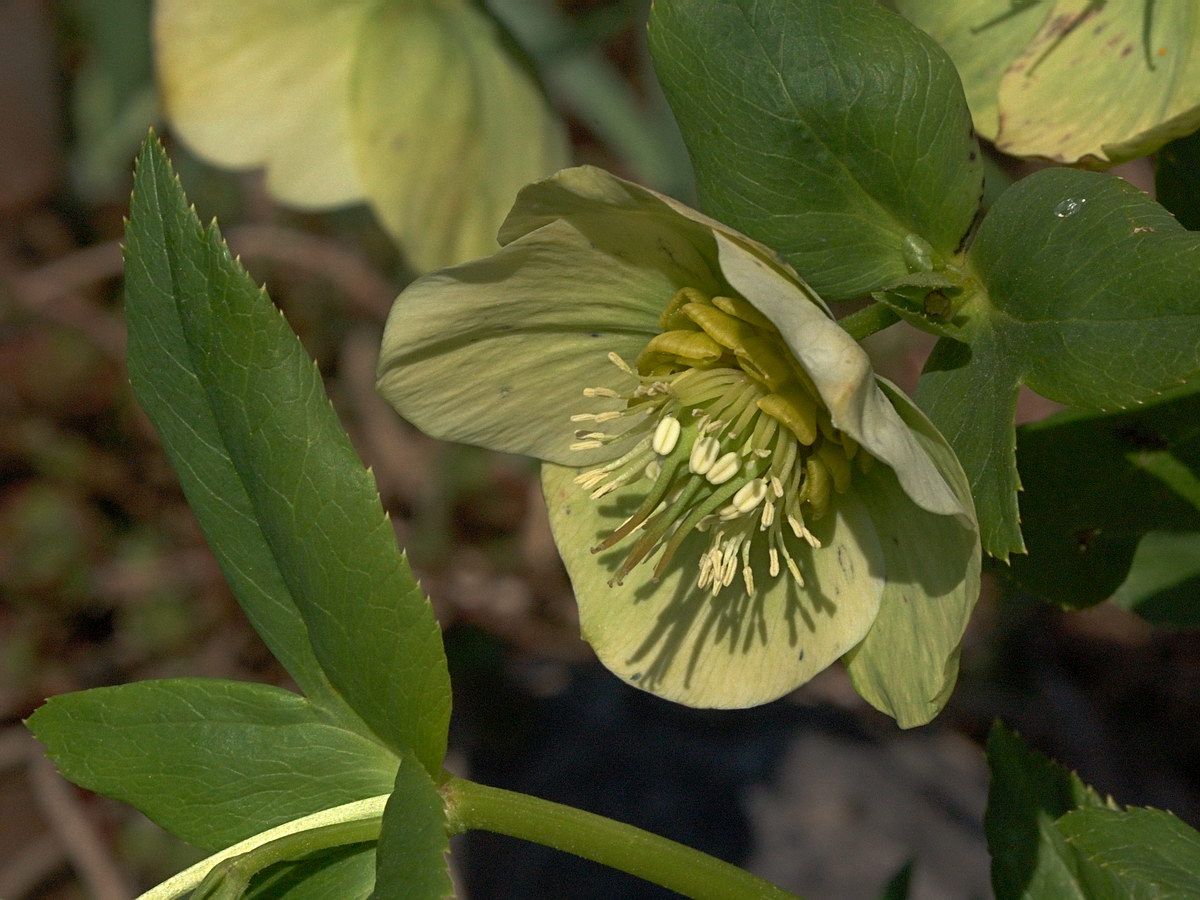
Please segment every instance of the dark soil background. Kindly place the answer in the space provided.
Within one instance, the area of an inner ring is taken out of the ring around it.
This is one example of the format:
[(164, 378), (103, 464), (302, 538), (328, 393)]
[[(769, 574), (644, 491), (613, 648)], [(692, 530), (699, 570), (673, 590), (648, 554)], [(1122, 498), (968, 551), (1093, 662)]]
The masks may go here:
[[(566, 802), (650, 828), (744, 865), (814, 899), (880, 897), (885, 883), (908, 861), (914, 862), (914, 898), (989, 896), (981, 822), (987, 780), (980, 744), (995, 716), (1119, 801), (1164, 807), (1200, 826), (1200, 636), (1154, 630), (1131, 614), (1107, 605), (1072, 616), (1008, 592), (991, 577), (966, 641), (960, 685), (945, 713), (931, 727), (904, 734), (860, 701), (836, 666), (790, 697), (754, 711), (719, 713), (679, 708), (627, 687), (601, 669), (579, 637), (571, 590), (551, 542), (532, 463), (431, 441), (404, 424), (372, 393), (373, 371), (383, 316), (409, 274), (364, 209), (301, 217), (271, 204), (256, 176), (217, 172), (172, 144), (173, 157), (202, 218), (218, 215), (233, 248), (269, 290), (318, 362), (344, 423), (376, 477), (386, 507), (443, 624), (456, 689), (451, 764), (474, 779)], [(149, 424), (131, 397), (123, 360), (120, 240), (133, 152), (151, 122), (171, 137), (156, 111), (146, 29), (148, 0), (0, 0), (0, 899), (130, 898), (196, 858), (131, 809), (74, 788), (58, 778), (20, 723), (50, 694), (164, 676), (213, 676), (287, 684), (286, 676), (250, 629), (221, 578)], [(667, 893), (556, 852), (477, 834), (457, 843), (453, 862), (464, 895), (478, 898), (657, 897)], [(871, 341), (881, 367), (910, 387), (929, 344), (897, 328)], [(638, 87), (646, 83), (633, 16), (627, 29), (614, 29), (608, 52)], [(579, 157), (630, 174), (584, 127), (572, 125)], [(620, 5), (596, 0), (562, 4), (574, 15)], [(1041, 416), (1050, 406), (1027, 396), (1022, 415)]]

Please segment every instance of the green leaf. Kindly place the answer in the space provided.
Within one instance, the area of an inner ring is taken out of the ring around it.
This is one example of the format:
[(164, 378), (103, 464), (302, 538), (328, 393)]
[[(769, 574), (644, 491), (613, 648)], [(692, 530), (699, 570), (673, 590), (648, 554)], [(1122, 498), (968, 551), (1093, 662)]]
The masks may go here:
[[(1192, 389), (1168, 402), (1159, 402), (1115, 416), (1071, 410), (1018, 429), (1018, 451), (1025, 490), (1020, 504), (1028, 555), (1011, 560), (1011, 574), (1029, 593), (1073, 609), (1094, 605), (1114, 594), (1131, 573), (1135, 550), (1143, 554), (1141, 581), (1126, 588), (1126, 605), (1152, 604), (1155, 594), (1200, 572), (1199, 556), (1188, 554), (1200, 531), (1200, 484), (1192, 473), (1200, 470), (1200, 391)], [(1163, 532), (1166, 552), (1151, 560), (1139, 546), (1150, 531)], [(1176, 613), (1200, 619), (1200, 603), (1180, 596)], [(1183, 547), (1169, 549), (1172, 538), (1185, 538)]]
[(1123, 898), (1155, 898), (1159, 900), (1186, 900), (1200, 896), (1200, 834), (1169, 812), (1147, 808), (1133, 808), (1122, 811), (1100, 808), (1074, 810), (1058, 821), (1057, 826), (1070, 844), (1085, 855), (1091, 863), (1107, 870), (1117, 883), (1120, 891), (1114, 895)]
[(902, 251), (907, 237), (915, 232), (946, 258), (957, 252), (974, 218), (982, 188), (982, 167), (962, 89), (950, 60), (926, 35), (870, 0), (656, 0), (650, 17), (650, 43), (655, 65), (695, 165), (702, 206), (707, 213), (781, 252), (826, 301), (850, 299), (898, 282), (910, 273)]
[(266, 869), (253, 879), (244, 900), (367, 900), (375, 888), (376, 844), (370, 843), (349, 845), (317, 853), (306, 859), (295, 862), (281, 863)]
[(402, 764), (396, 777), (395, 788), (385, 808), (379, 845), (375, 900), (435, 900), (454, 896), (446, 859), (449, 848), (445, 808), (441, 794), (427, 773), (416, 764)]
[(984, 825), (992, 858), (992, 884), (997, 900), (1073, 900), (1094, 900), (1089, 887), (1102, 881), (1102, 875), (1067, 843), (1054, 824), (1061, 815), (1075, 809), (1105, 807), (1104, 801), (1078, 777), (1025, 746), (1018, 735), (996, 721), (987, 740), (987, 754), (991, 775)]
[(298, 817), (353, 801), (389, 792), (398, 759), (371, 739), (327, 721), (321, 710), (304, 698), (275, 687), (240, 682), (196, 679), (171, 679), (89, 690), (50, 698), (27, 722), (65, 777), (85, 788), (131, 804), (173, 834), (204, 849), (217, 850)]
[(1108, 175), (1052, 168), (1027, 177), (1005, 193), (984, 220), (966, 261), (977, 284), (959, 308), (962, 335), (970, 347), (943, 337), (928, 362), (916, 398), (955, 449), (973, 486), (985, 550), (1002, 559), (1024, 548), (1018, 522), (1013, 416), (1018, 385), (1024, 383), (1045, 397), (1070, 405), (1109, 410), (1141, 403), (1183, 382), (1200, 369), (1200, 236), (1185, 230), (1167, 211), (1125, 181)]
[(1171, 142), (1163, 146), (1156, 155), (1155, 190), (1157, 201), (1174, 214), (1185, 227), (1191, 230), (1200, 230), (1200, 130), (1190, 135)]
[(1200, 123), (1200, 55), (1195, 51), (1200, 34), (1200, 10), (1196, 4), (1093, 0), (967, 0), (948, 4), (940, 0), (896, 0), (900, 11), (939, 40), (959, 67), (979, 132), (1007, 154), (1047, 158), (1058, 162), (1109, 165), (1152, 152), (1167, 141), (1193, 131)]
[[(271, 642), (304, 677), (303, 688), (315, 683), (323, 704), (335, 689), (381, 739), (401, 754), (411, 749), (431, 773), (438, 771), (444, 754), (450, 704), (448, 678), (438, 625), (400, 552), (369, 473), (364, 470), (325, 395), (318, 372), (279, 313), (230, 256), (214, 226), (204, 231), (188, 205), (161, 147), (152, 137), (140, 153), (127, 244), (128, 293), (138, 338), (133, 347), (132, 377), (171, 437), (165, 438), (190, 497), (198, 499), (209, 540), (222, 556), (236, 590)], [(323, 687), (301, 645), (304, 634), (285, 596), (301, 613), (317, 659), (333, 687)], [(254, 554), (246, 556), (233, 545), (248, 540)]]
[(1130, 610), (1154, 625), (1167, 628), (1200, 629), (1200, 532), (1174, 533), (1151, 531), (1142, 538), (1135, 552), (1125, 581), (1116, 590), (1110, 599), (1114, 604)]

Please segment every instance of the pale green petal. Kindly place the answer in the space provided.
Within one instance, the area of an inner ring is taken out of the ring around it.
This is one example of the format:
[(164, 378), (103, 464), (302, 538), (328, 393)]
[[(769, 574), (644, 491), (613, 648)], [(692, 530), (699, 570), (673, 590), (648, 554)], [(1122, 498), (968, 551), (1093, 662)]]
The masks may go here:
[(174, 131), (196, 154), (217, 165), (240, 169), (266, 166), (269, 193), (286, 203), (312, 209), (351, 203), (364, 196), (350, 149), (346, 88), (350, 62), (369, 0), (202, 0), (156, 0), (154, 34), (159, 81), (166, 112)]
[[(521, 191), (498, 236), (503, 245), (556, 220), (566, 220), (592, 240), (597, 248), (630, 262), (661, 270), (681, 286), (691, 286), (712, 294), (727, 289), (716, 264), (712, 227), (723, 227), (669, 199), (595, 167), (585, 166), (566, 169)], [(663, 297), (663, 307), (672, 298)]]
[(807, 583), (801, 590), (786, 572), (776, 579), (768, 574), (764, 549), (752, 557), (757, 594), (751, 600), (739, 578), (716, 598), (695, 587), (700, 553), (708, 547), (708, 535), (696, 532), (684, 543), (660, 584), (650, 580), (652, 566), (638, 566), (621, 585), (608, 586), (608, 579), (629, 548), (621, 546), (594, 556), (589, 548), (623, 521), (646, 488), (633, 485), (595, 502), (572, 480), (579, 470), (545, 464), (542, 478), (552, 527), (577, 596), (583, 635), (609, 669), (627, 682), (670, 700), (697, 707), (742, 708), (769, 702), (812, 678), (860, 640), (877, 615), (882, 587), (882, 553), (869, 514), (853, 492), (838, 498), (836, 511), (809, 525), (825, 545), (815, 552), (802, 542), (793, 551)]
[(901, 489), (892, 472), (882, 465), (855, 475), (854, 488), (868, 505), (886, 555), (887, 581), (878, 617), (864, 640), (846, 655), (845, 663), (858, 693), (874, 706), (894, 717), (902, 728), (928, 723), (944, 706), (956, 680), (961, 639), (980, 590), (980, 544), (968, 482), (955, 455), (939, 433), (897, 387), (881, 381), (883, 388), (916, 438), (940, 468), (971, 516), (938, 516), (916, 507)]
[(630, 264), (595, 249), (586, 237), (562, 221), (554, 222), (485, 259), (436, 272), (417, 280), (398, 297), (386, 325), (379, 366), (379, 391), (405, 418), (432, 436), (563, 463), (585, 465), (610, 454), (569, 451), (577, 425), (570, 422), (571, 414), (623, 408), (624, 402), (586, 399), (581, 392), (587, 387), (629, 388), (633, 383), (606, 358), (610, 350), (631, 360), (656, 332), (661, 306), (679, 287), (660, 272)]
[(836, 427), (850, 435), (871, 454), (891, 466), (908, 496), (921, 508), (942, 515), (964, 513), (963, 506), (892, 405), (877, 387), (869, 359), (863, 349), (821, 308), (811, 302), (812, 290), (788, 278), (777, 268), (731, 239), (716, 235), (721, 269), (731, 285), (774, 323), (824, 399)]
[(497, 249), (495, 235), (518, 189), (530, 182), (548, 175), (567, 162), (569, 154), (564, 132), (530, 75), (503, 49), (495, 24), (469, 2), (423, 2), (378, 2), (363, 24), (348, 86), (355, 159), (366, 193), (378, 215), (418, 269), (426, 270), (485, 255)]

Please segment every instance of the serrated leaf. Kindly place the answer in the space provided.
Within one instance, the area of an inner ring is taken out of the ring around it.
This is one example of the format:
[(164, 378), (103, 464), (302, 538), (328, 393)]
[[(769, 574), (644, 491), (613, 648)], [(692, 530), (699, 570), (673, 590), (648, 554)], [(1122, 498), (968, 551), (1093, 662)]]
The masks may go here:
[(1091, 863), (1106, 870), (1117, 883), (1116, 898), (1154, 898), (1158, 900), (1190, 900), (1200, 895), (1200, 834), (1169, 812), (1147, 808), (1133, 808), (1122, 811), (1103, 808), (1089, 808), (1070, 812), (1057, 821), (1057, 827), (1071, 846), (1082, 852)]
[(385, 808), (378, 846), (379, 850), (374, 900), (438, 900), (454, 896), (446, 858), (449, 847), (445, 808), (441, 794), (427, 773), (416, 764), (402, 764), (396, 777), (395, 788)]
[(991, 774), (984, 824), (992, 860), (992, 884), (997, 900), (1093, 900), (1090, 886), (1103, 880), (1088, 862), (1068, 845), (1053, 823), (1072, 809), (1105, 807), (1104, 801), (1080, 779), (1042, 755), (1028, 749), (1017, 734), (996, 721), (987, 740), (987, 756)]
[(27, 722), (66, 778), (90, 790), (131, 804), (176, 836), (203, 849), (217, 850), (298, 817), (349, 802), (390, 792), (398, 759), (374, 741), (327, 721), (321, 710), (296, 694), (266, 685), (207, 679), (170, 679), (89, 690), (50, 698)]
[(950, 4), (938, 0), (898, 0), (897, 7), (905, 16), (938, 39), (959, 67), (979, 132), (1006, 153), (1102, 167), (1150, 153), (1169, 140), (1195, 130), (1200, 121), (1200, 56), (1195, 50), (1200, 32), (1200, 8), (1196, 4), (1093, 0), (967, 0)]
[(979, 285), (958, 310), (967, 346), (942, 338), (931, 357), (917, 392), (918, 401), (954, 447), (973, 485), (985, 550), (1002, 559), (1024, 548), (1019, 526), (1013, 412), (1017, 388), (1022, 382), (1047, 398), (1069, 405), (1111, 410), (1143, 402), (1181, 383), (1200, 370), (1200, 236), (1187, 231), (1159, 205), (1121, 179), (1096, 173), (1052, 168), (1033, 174), (1006, 192), (984, 219), (966, 260)]
[[(1011, 560), (1011, 574), (1029, 593), (1073, 609), (1091, 606), (1113, 595), (1131, 573), (1131, 562), (1148, 532), (1190, 532), (1194, 541), (1200, 531), (1200, 491), (1193, 497), (1178, 479), (1200, 468), (1200, 392), (1193, 390), (1169, 402), (1154, 403), (1137, 411), (1115, 415), (1069, 411), (1018, 429), (1018, 453), (1025, 490), (1020, 503), (1028, 555)], [(1188, 554), (1186, 544), (1183, 552), (1159, 557), (1156, 564), (1143, 556), (1143, 567), (1154, 564), (1154, 576), (1128, 604), (1151, 602), (1157, 590), (1171, 587), (1200, 570), (1200, 557)], [(1193, 618), (1200, 619), (1200, 602), (1192, 599)]]
[(696, 170), (702, 209), (711, 215), (778, 250), (827, 301), (858, 297), (899, 281), (910, 273), (903, 254), (904, 239), (915, 232), (944, 257), (955, 253), (971, 225), (982, 192), (982, 169), (962, 89), (950, 60), (926, 35), (870, 0), (656, 0), (650, 18), (650, 43), (657, 73), (677, 117)]
[[(369, 473), (364, 470), (325, 395), (319, 374), (280, 314), (229, 255), (215, 227), (203, 230), (187, 202), (159, 143), (150, 138), (139, 157), (127, 246), (128, 289), (136, 314), (146, 318), (143, 346), (157, 344), (156, 327), (169, 329), (163, 345), (139, 362), (141, 383), (157, 394), (157, 408), (170, 407), (184, 390), (198, 393), (188, 412), (196, 418), (176, 422), (175, 461), (214, 509), (207, 533), (215, 547), (245, 537), (256, 543), (259, 553), (249, 562), (278, 576), (303, 620), (317, 660), (335, 689), (381, 740), (401, 754), (411, 750), (429, 771), (438, 772), (445, 749), (450, 704), (448, 676), (437, 623), (397, 546)], [(302, 633), (275, 593), (266, 631), (315, 680), (297, 646)], [(210, 443), (204, 458), (221, 476), (211, 483), (191, 469), (196, 453), (188, 438)], [(236, 500), (244, 520), (235, 534), (219, 524), (220, 503)], [(165, 373), (146, 366), (166, 353), (170, 367)], [(271, 632), (275, 624), (286, 626), (285, 641)], [(241, 580), (256, 589), (256, 577)], [(189, 435), (190, 424), (204, 430)]]

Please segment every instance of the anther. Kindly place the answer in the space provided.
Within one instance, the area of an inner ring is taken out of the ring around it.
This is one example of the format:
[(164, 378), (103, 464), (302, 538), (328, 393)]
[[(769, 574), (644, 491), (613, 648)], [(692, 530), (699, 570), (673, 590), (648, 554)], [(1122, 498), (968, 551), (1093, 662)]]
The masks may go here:
[(724, 484), (733, 478), (741, 470), (741, 464), (737, 452), (728, 452), (712, 463), (704, 474), (709, 483), (716, 485)]
[(720, 453), (720, 444), (714, 437), (706, 436), (696, 440), (692, 448), (689, 460), (689, 471), (698, 475), (705, 475), (712, 468)]
[(746, 514), (754, 510), (766, 497), (767, 489), (766, 483), (759, 477), (746, 483), (733, 497), (732, 504), (740, 514)]
[(679, 420), (673, 416), (669, 415), (662, 418), (657, 424), (652, 441), (652, 449), (658, 456), (667, 456), (674, 450), (678, 442), (682, 429)]

